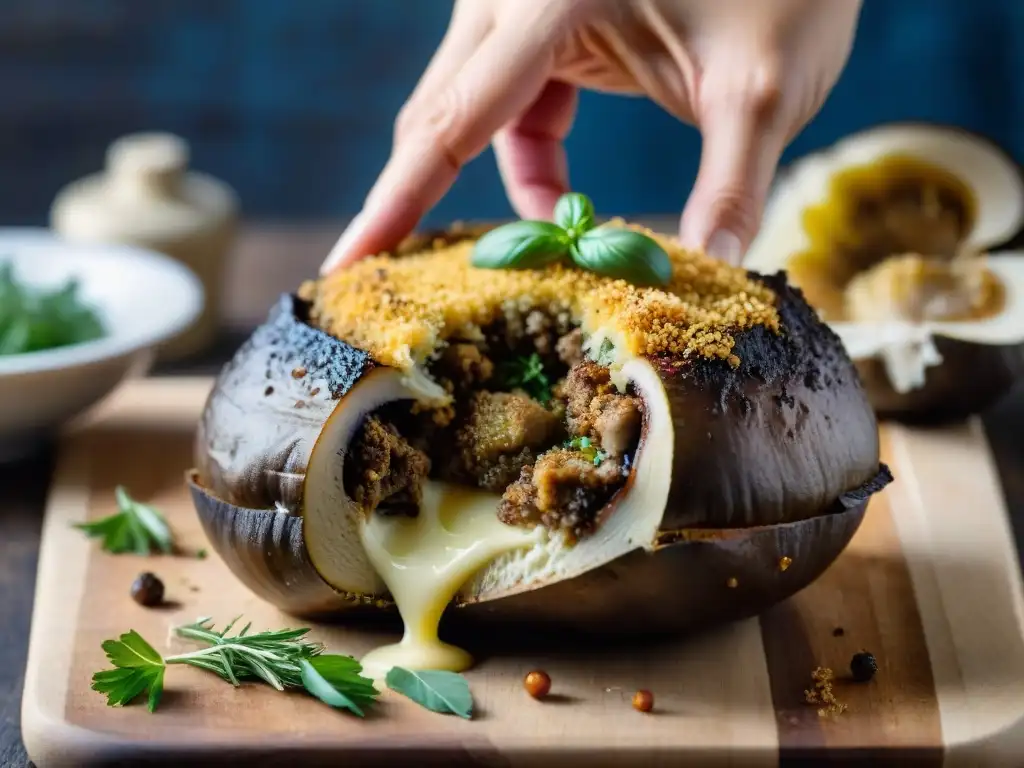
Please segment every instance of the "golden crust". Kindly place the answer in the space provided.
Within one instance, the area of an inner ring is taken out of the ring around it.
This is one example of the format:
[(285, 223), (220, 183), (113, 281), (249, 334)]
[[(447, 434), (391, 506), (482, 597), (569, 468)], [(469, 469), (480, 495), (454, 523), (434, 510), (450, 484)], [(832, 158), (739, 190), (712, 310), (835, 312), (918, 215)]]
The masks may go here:
[(407, 256), (378, 255), (301, 287), (299, 295), (311, 303), (311, 322), (336, 338), (368, 351), (379, 363), (406, 369), (429, 358), (446, 340), (453, 338), (474, 339), (481, 328), (506, 315), (524, 314), (535, 308), (556, 315), (566, 313), (589, 334), (605, 332), (626, 354), (692, 356), (726, 359), (736, 366), (733, 333), (759, 324), (777, 332), (779, 323), (773, 291), (749, 278), (745, 270), (681, 248), (675, 240), (617, 219), (605, 226), (627, 226), (655, 238), (668, 253), (674, 269), (671, 284), (663, 289), (639, 287), (560, 264), (534, 270), (496, 270), (472, 268), (470, 262), (474, 241), (436, 244), (434, 249)]

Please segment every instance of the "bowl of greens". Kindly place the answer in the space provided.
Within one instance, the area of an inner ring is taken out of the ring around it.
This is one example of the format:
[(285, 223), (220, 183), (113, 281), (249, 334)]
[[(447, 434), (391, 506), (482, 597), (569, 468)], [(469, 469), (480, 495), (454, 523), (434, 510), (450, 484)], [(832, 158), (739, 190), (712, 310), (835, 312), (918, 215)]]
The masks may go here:
[(168, 257), (133, 246), (69, 242), (43, 229), (0, 228), (0, 462), (28, 453), (114, 389), (128, 375), (143, 375), (151, 364), (158, 346), (186, 329), (198, 316), (205, 302), (201, 283), (189, 269)]

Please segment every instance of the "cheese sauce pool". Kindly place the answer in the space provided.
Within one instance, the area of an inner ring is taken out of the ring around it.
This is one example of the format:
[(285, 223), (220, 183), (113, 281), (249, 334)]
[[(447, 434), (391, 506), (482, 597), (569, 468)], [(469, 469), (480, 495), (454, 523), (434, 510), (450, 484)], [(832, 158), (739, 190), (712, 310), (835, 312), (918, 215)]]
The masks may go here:
[(362, 660), (364, 674), (380, 680), (393, 665), (413, 669), (435, 669), (459, 672), (471, 666), (473, 660), (465, 650), (440, 641), (437, 631), (443, 612), (458, 590), (481, 568), (498, 556), (514, 549), (530, 547), (539, 540), (541, 529), (526, 530), (501, 523), (495, 514), (501, 497), (491, 493), (427, 480), (423, 487), (420, 511), (416, 518), (372, 514), (361, 530), (362, 543), (369, 560), (390, 591), (404, 623), (404, 634), (401, 642), (378, 648), (366, 654)]

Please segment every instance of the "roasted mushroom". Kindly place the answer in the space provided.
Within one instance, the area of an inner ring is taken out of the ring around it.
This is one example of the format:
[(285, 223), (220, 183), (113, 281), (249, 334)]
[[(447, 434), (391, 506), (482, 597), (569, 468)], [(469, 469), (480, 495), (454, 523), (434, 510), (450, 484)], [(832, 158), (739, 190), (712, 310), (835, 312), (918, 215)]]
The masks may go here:
[(961, 130), (927, 125), (891, 125), (855, 134), (830, 148), (802, 159), (781, 179), (766, 209), (762, 229), (746, 256), (745, 267), (768, 272), (782, 269), (841, 338), (859, 370), (873, 406), (881, 417), (916, 422), (958, 419), (984, 410), (1012, 387), (1024, 364), (1024, 255), (1012, 252), (987, 252), (1012, 239), (1024, 223), (1024, 182), (1015, 162), (986, 141)]
[(674, 241), (651, 233), (671, 256), (673, 278), (667, 289), (641, 288), (559, 264), (520, 270), (481, 270), (469, 265), (474, 239), (421, 238), (422, 252), (370, 258), (282, 297), (270, 316), (222, 371), (205, 408), (196, 440), (196, 468), (189, 477), (196, 508), (212, 545), (236, 575), (258, 595), (289, 612), (309, 616), (397, 605), (407, 630), (402, 645), (373, 652), (372, 663), (461, 669), (471, 662), (463, 652), (437, 641), (437, 623), (451, 601), (462, 620), (481, 626), (525, 626), (604, 634), (672, 632), (754, 615), (809, 584), (842, 552), (860, 523), (869, 497), (892, 480), (880, 460), (876, 420), (852, 364), (836, 338), (781, 275), (759, 276), (681, 249)]

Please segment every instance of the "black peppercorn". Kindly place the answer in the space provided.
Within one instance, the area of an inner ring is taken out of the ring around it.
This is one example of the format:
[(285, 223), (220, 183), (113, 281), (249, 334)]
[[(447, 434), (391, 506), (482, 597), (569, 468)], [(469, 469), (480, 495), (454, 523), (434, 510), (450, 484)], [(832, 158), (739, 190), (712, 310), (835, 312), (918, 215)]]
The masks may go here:
[(164, 594), (164, 583), (152, 573), (144, 572), (137, 577), (131, 587), (131, 597), (140, 605), (150, 607), (159, 605), (163, 602)]
[(872, 679), (877, 671), (877, 662), (873, 654), (869, 652), (861, 652), (853, 655), (850, 665), (850, 669), (853, 679), (858, 682), (866, 682)]

